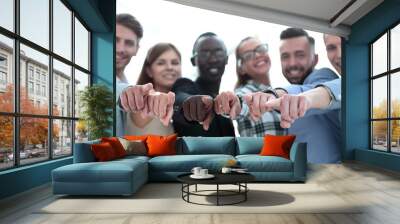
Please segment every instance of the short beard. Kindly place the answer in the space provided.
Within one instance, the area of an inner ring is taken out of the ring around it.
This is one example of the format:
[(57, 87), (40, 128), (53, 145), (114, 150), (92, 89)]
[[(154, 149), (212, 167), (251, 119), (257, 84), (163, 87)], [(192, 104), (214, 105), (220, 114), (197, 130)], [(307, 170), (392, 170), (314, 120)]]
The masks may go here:
[[(314, 67), (312, 66), (310, 67), (306, 70), (305, 71), (303, 74), (304, 74), (300, 79), (298, 82), (296, 78), (296, 81), (292, 79), (293, 80), (287, 80), (291, 83), (289, 84), (303, 84), (304, 82), (304, 81), (314, 69)], [(292, 66), (294, 67), (291, 67), (287, 69), (285, 69), (285, 74), (291, 73), (289, 72), (292, 70), (294, 69), (292, 68), (297, 68), (297, 70), (303, 71), (303, 69), (301, 68), (299, 69), (298, 67)]]

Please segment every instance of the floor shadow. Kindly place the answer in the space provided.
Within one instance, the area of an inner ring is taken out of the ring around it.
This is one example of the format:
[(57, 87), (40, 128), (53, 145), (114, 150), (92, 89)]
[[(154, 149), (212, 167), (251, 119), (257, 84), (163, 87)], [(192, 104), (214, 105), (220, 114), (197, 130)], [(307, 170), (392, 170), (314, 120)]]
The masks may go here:
[[(295, 198), (289, 194), (272, 191), (254, 190), (248, 191), (247, 201), (237, 204), (234, 206), (251, 207), (277, 206), (280, 205), (289, 204), (295, 201)], [(239, 201), (244, 198), (240, 195), (236, 196), (220, 197), (220, 203), (224, 204), (228, 204), (234, 202)], [(206, 201), (211, 204), (216, 204), (216, 192), (209, 195), (211, 196), (207, 196)]]

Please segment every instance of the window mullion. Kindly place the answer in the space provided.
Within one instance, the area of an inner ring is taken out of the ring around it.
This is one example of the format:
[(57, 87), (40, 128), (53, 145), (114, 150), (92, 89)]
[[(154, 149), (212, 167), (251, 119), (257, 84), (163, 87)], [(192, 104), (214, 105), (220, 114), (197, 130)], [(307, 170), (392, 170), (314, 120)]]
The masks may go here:
[[(53, 117), (52, 119), (53, 113), (53, 94), (51, 94), (53, 89), (53, 59), (52, 55), (49, 55), (49, 61), (48, 82), (49, 84), (48, 89), (49, 93), (48, 95), (49, 101), (48, 99), (49, 108), (48, 112), (50, 117), (50, 119), (48, 119), (48, 145), (49, 159), (52, 159), (53, 157)], [(49, 0), (49, 48), (50, 52), (53, 52), (53, 0)]]
[[(19, 106), (20, 98), (20, 42), (18, 38), (15, 38), (14, 41), (14, 79), (14, 112), (18, 115), (20, 112), (20, 104)], [(19, 166), (20, 162), (20, 155), (19, 151), (20, 147), (19, 148), (20, 142), (20, 118), (14, 115), (14, 136), (13, 134), (14, 142), (14, 166)], [(20, 32), (20, 15), (19, 11), (20, 7), (20, 0), (14, 0), (14, 30), (18, 36)]]
[[(72, 100), (71, 111), (71, 117), (76, 118), (75, 115), (75, 65), (75, 19), (74, 21), (75, 16), (75, 12), (73, 10), (72, 13), (71, 17), (72, 29), (72, 33), (71, 31), (72, 39), (71, 37), (72, 45), (71, 51), (72, 59), (71, 57), (73, 66), (71, 66), (72, 71), (71, 72), (71, 89), (72, 93), (71, 96)], [(76, 121), (72, 121), (71, 123), (72, 127), (71, 138), (71, 144), (72, 156), (74, 153), (75, 137)]]
[[(388, 101), (387, 105), (388, 115), (387, 113), (388, 117), (389, 118), (393, 117), (391, 115), (391, 73), (387, 74), (387, 97)], [(390, 71), (390, 30), (387, 33), (387, 71)], [(391, 152), (391, 141), (392, 143), (391, 136), (391, 120), (388, 119), (387, 126), (388, 144), (388, 152)]]

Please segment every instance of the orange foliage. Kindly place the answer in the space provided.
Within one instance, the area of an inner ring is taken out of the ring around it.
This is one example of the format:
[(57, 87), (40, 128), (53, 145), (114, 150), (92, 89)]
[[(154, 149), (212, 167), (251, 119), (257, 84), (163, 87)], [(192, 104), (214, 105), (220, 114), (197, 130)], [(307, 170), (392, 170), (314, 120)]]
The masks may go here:
[[(23, 149), (25, 145), (38, 144), (43, 144), (47, 143), (48, 131), (48, 118), (43, 118), (21, 117), (20, 120), (20, 148)], [(20, 103), (21, 113), (26, 114), (33, 114), (48, 115), (48, 106), (42, 106), (47, 104), (40, 105), (36, 105), (30, 100), (28, 95), (24, 87), (20, 87)], [(7, 148), (13, 146), (13, 121), (12, 116), (0, 116), (0, 146)], [(0, 93), (0, 111), (5, 112), (13, 112), (14, 101), (13, 92), (13, 85), (8, 85), (6, 93)], [(59, 134), (59, 128), (56, 124), (53, 127), (53, 138), (57, 138)], [(58, 109), (54, 110), (55, 114), (59, 114)]]

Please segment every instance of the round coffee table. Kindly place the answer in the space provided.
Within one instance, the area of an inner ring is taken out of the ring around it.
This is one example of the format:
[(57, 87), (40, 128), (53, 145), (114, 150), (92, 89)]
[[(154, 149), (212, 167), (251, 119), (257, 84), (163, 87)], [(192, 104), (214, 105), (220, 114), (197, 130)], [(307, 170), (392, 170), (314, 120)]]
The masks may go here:
[[(238, 204), (247, 200), (247, 193), (249, 190), (246, 184), (255, 180), (254, 176), (248, 173), (231, 173), (225, 174), (219, 173), (213, 174), (215, 177), (211, 179), (194, 179), (190, 177), (191, 173), (179, 175), (177, 178), (182, 184), (182, 199), (187, 202), (190, 203), (202, 205), (217, 205), (217, 206)], [(197, 203), (190, 200), (190, 196), (216, 197), (216, 204), (209, 204)], [(239, 200), (229, 203), (221, 203), (221, 197), (231, 197), (234, 196), (240, 196)], [(199, 185), (216, 185), (216, 190), (198, 190), (196, 186)], [(220, 189), (220, 185), (234, 185), (238, 186), (237, 190), (228, 190)], [(190, 192), (190, 186), (195, 185), (195, 190)], [(206, 194), (204, 193), (214, 192), (216, 194)]]

